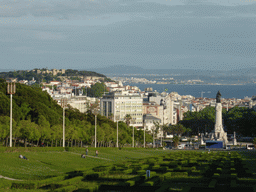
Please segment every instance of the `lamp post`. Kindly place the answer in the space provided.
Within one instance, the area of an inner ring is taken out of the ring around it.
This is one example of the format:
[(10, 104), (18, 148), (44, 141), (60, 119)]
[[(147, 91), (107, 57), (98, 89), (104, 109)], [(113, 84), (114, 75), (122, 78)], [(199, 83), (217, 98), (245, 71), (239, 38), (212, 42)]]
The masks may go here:
[(133, 149), (134, 147), (134, 125), (133, 127)]
[(118, 148), (119, 147), (118, 142), (118, 125), (119, 119), (116, 115), (117, 127), (117, 142), (116, 147)]
[(96, 139), (96, 132), (97, 118), (97, 114), (95, 112), (95, 149), (96, 147), (96, 142), (97, 144)]
[(8, 83), (7, 88), (7, 93), (10, 94), (10, 147), (12, 147), (12, 95), (16, 93), (16, 87), (15, 83)]
[[(134, 125), (133, 128), (133, 149), (134, 147), (134, 139), (135, 141), (134, 136)], [(136, 122), (134, 121), (136, 120), (132, 120), (132, 123)]]
[(61, 106), (63, 109), (63, 147), (65, 147), (65, 109), (67, 106), (67, 99), (66, 98), (62, 98), (61, 101)]
[(145, 147), (145, 128), (146, 126), (144, 124), (144, 149)]

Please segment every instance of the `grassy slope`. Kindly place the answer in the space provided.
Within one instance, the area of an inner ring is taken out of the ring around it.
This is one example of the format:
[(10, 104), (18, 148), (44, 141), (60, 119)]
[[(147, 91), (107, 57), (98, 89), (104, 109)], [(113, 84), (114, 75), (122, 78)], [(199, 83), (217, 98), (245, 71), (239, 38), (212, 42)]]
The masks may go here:
[(90, 156), (83, 160), (80, 156), (81, 153), (85, 153), (85, 149), (77, 149), (77, 151), (71, 152), (25, 152), (21, 153), (29, 159), (28, 161), (18, 158), (19, 154), (18, 152), (8, 153), (0, 153), (0, 175), (12, 178), (26, 180), (36, 180), (65, 174), (65, 173), (77, 170), (85, 170), (90, 169), (97, 166), (120, 162), (134, 159), (143, 158), (160, 155), (163, 155), (170, 152), (170, 151), (157, 150), (147, 149), (128, 150), (124, 149), (120, 150), (111, 148), (99, 148), (99, 158), (95, 158), (95, 148), (89, 148), (89, 155)]

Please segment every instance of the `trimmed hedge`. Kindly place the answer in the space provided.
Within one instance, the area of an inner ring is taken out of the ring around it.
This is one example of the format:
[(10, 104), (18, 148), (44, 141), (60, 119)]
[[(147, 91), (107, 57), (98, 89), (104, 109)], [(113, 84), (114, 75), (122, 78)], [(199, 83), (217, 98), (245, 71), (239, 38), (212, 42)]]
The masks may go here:
[(77, 189), (77, 187), (73, 185), (69, 186), (67, 186), (53, 190), (56, 192), (72, 192)]
[(212, 179), (208, 186), (210, 188), (215, 188), (217, 183), (217, 180), (216, 179)]

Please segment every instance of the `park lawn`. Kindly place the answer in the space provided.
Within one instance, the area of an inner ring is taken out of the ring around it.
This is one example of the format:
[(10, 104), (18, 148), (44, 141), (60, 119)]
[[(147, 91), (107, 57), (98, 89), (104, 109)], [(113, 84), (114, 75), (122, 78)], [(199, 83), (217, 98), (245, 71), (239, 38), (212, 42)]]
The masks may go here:
[(18, 158), (19, 153), (4, 153), (0, 154), (0, 175), (7, 177), (23, 180), (36, 180), (43, 179), (51, 177), (63, 175), (63, 174), (77, 170), (84, 170), (93, 168), (93, 167), (101, 165), (106, 163), (106, 160), (91, 158), (82, 159), (79, 155), (71, 153), (65, 152), (25, 152), (21, 155), (27, 156), (28, 160)]
[[(243, 173), (243, 169), (247, 169), (246, 165), (240, 163), (239, 159), (249, 157), (253, 160), (255, 156), (246, 153), (242, 158), (236, 151), (229, 154), (226, 152), (215, 152), (205, 153), (205, 151), (174, 151), (155, 149), (144, 149), (138, 148), (136, 149), (124, 148), (120, 150), (115, 148), (97, 148), (99, 151), (99, 157), (95, 157), (95, 148), (89, 148), (89, 154), (85, 160), (80, 157), (81, 153), (85, 153), (84, 149), (76, 148), (72, 148), (67, 152), (22, 152), (30, 161), (23, 160), (18, 158), (19, 153), (15, 152), (11, 153), (0, 153), (0, 159), (1, 163), (4, 155), (5, 157), (5, 165), (1, 164), (0, 168), (5, 167), (5, 171), (14, 176), (3, 175), (6, 176), (16, 178), (15, 175), (23, 176), (21, 179), (29, 181), (12, 181), (0, 179), (0, 189), (5, 189), (5, 191), (16, 191), (15, 188), (22, 189), (19, 191), (27, 191), (28, 188), (49, 191), (55, 190), (58, 191), (79, 191), (103, 189), (112, 186), (122, 187), (129, 185), (127, 189), (135, 189), (130, 187), (140, 187), (141, 191), (146, 186), (153, 190), (157, 189), (173, 191), (178, 191), (183, 190), (185, 186), (207, 187), (210, 186), (217, 190), (220, 186), (215, 187), (214, 180), (219, 179), (225, 186), (242, 187), (250, 185), (255, 186), (256, 180), (254, 176), (248, 175), (251, 171)], [(223, 180), (219, 178), (227, 175), (233, 165), (237, 176), (235, 182), (231, 182), (227, 179)], [(144, 178), (149, 165), (151, 172), (151, 179)], [(14, 174), (12, 171), (15, 167), (12, 163), (16, 163), (16, 171)], [(59, 176), (53, 178), (43, 179), (54, 176)], [(25, 174), (20, 173), (22, 169)], [(197, 172), (192, 172), (192, 168)]]
[[(120, 161), (132, 160), (150, 157), (155, 156), (161, 156), (169, 153), (172, 151), (166, 150), (157, 149), (153, 149), (133, 148), (123, 148), (120, 150), (117, 148), (97, 148), (97, 149), (99, 152), (99, 157), (110, 159), (117, 162)], [(73, 152), (82, 153), (80, 154), (85, 153), (85, 149), (77, 148), (75, 148)], [(89, 152), (88, 155), (95, 156), (95, 148), (89, 148)]]
[(88, 158), (84, 159), (80, 157), (81, 153), (85, 153), (85, 149), (81, 149), (77, 149), (69, 152), (22, 152), (22, 155), (27, 157), (29, 161), (22, 159), (18, 158), (20, 153), (18, 152), (4, 153), (0, 153), (0, 175), (7, 177), (23, 180), (39, 180), (62, 175), (74, 171), (83, 171), (92, 169), (94, 167), (102, 165), (107, 165), (115, 163), (134, 159), (150, 157), (155, 156), (160, 156), (171, 152), (169, 151), (160, 150), (152, 149), (140, 149), (136, 150), (126, 149), (122, 150), (110, 148), (98, 148), (99, 152), (98, 158), (95, 157), (95, 148), (89, 148)]

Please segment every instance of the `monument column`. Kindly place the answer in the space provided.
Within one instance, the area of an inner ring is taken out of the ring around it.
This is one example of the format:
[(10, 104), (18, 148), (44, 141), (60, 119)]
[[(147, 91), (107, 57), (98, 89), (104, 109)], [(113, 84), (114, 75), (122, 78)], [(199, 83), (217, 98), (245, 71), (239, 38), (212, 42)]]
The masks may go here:
[(212, 138), (214, 138), (216, 140), (220, 141), (220, 140), (224, 142), (224, 145), (226, 145), (228, 141), (227, 140), (227, 134), (228, 133), (224, 132), (222, 121), (222, 112), (221, 95), (219, 91), (218, 92), (216, 96), (216, 109), (215, 107), (216, 111), (215, 124), (214, 132), (212, 136)]

